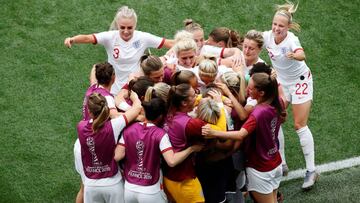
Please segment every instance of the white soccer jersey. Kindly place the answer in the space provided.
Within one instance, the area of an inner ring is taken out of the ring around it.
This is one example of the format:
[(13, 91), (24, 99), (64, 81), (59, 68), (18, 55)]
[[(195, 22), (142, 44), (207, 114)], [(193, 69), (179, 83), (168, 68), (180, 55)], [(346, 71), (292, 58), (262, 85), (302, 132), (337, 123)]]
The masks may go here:
[(95, 42), (104, 46), (106, 50), (108, 58), (108, 62), (113, 65), (115, 70), (116, 78), (111, 90), (112, 95), (113, 93), (115, 96), (126, 83), (129, 75), (140, 70), (139, 65), (139, 59), (144, 53), (147, 48), (161, 48), (165, 41), (165, 39), (156, 36), (148, 33), (135, 30), (132, 37), (129, 41), (125, 41), (121, 38), (118, 30), (113, 31), (108, 31), (94, 34)]
[(223, 58), (224, 48), (217, 47), (209, 45), (205, 45), (201, 48), (200, 52), (200, 55), (207, 55), (214, 56), (218, 58)]
[(303, 49), (300, 43), (298, 38), (292, 32), (288, 32), (286, 37), (280, 44), (276, 44), (275, 41), (274, 36), (271, 30), (263, 32), (264, 42), (264, 46), (267, 50), (273, 66), (277, 72), (278, 79), (281, 84), (288, 84), (293, 82), (297, 80), (301, 75), (305, 75), (309, 70), (305, 62), (287, 58), (286, 55), (289, 52), (296, 52), (296, 50)]

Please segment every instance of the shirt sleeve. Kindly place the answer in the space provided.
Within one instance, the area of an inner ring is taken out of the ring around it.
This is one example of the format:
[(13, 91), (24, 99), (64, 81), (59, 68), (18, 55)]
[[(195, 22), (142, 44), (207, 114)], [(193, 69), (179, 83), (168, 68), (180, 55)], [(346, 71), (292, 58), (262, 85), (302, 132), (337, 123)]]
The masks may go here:
[(147, 47), (154, 48), (158, 48), (158, 49), (162, 48), (163, 45), (165, 41), (165, 38), (162, 38), (149, 33), (143, 32), (142, 31), (143, 35), (143, 38), (147, 46)]
[(270, 36), (272, 31), (266, 31), (262, 33), (264, 34), (263, 35), (264, 41), (263, 48), (267, 48), (266, 47), (270, 42)]
[(291, 47), (291, 51), (295, 53), (297, 50), (303, 50), (303, 49), (299, 40), (298, 37), (297, 37), (294, 35), (292, 35), (291, 42), (290, 41)]
[(172, 146), (169, 139), (168, 134), (165, 134), (162, 138), (160, 142), (159, 148), (160, 148), (161, 153), (163, 153), (169, 150), (172, 150)]
[(120, 133), (125, 127), (127, 124), (127, 120), (125, 115), (124, 114), (116, 118), (112, 119), (111, 118), (111, 122), (113, 130), (114, 137), (115, 141), (117, 141), (119, 137)]
[(253, 106), (254, 108), (257, 104), (257, 100), (254, 99), (249, 96), (247, 99), (246, 105)]
[(248, 134), (250, 134), (255, 130), (256, 126), (256, 118), (252, 115), (249, 116), (249, 117), (242, 127), (243, 128), (247, 130), (248, 132)]
[(110, 109), (116, 109), (115, 102), (114, 98), (111, 96), (105, 96), (106, 102), (107, 100), (107, 104), (109, 108)]
[(194, 119), (190, 119), (187, 124), (185, 130), (186, 136), (189, 137), (197, 136), (197, 137), (202, 135), (201, 130), (202, 126), (206, 125), (206, 123), (200, 119), (196, 118)]
[(103, 32), (94, 34), (93, 35), (95, 39), (95, 44), (100, 44), (104, 46), (108, 46), (111, 42), (112, 38), (112, 35), (114, 31), (105, 31), (107, 32)]
[(201, 49), (200, 55), (201, 54), (202, 55), (212, 55), (218, 58), (222, 58), (222, 53), (223, 55), (224, 48), (217, 47), (208, 45), (204, 45)]

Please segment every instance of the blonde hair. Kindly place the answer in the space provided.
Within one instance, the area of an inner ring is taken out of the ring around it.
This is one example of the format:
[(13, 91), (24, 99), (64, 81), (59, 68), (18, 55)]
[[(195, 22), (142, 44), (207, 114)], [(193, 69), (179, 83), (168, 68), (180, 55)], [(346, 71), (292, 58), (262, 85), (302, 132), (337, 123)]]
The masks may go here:
[(212, 124), (216, 124), (218, 121), (221, 115), (221, 110), (220, 108), (214, 100), (209, 98), (204, 98), (202, 99), (201, 99), (197, 107), (197, 117), (206, 122)]
[(244, 38), (247, 39), (255, 41), (260, 49), (262, 48), (264, 43), (264, 39), (262, 34), (263, 33), (256, 30), (249, 30), (246, 34)]
[(90, 95), (88, 101), (88, 107), (89, 111), (94, 117), (93, 116), (94, 122), (93, 120), (92, 128), (93, 132), (97, 132), (105, 123), (109, 118), (110, 112), (109, 108), (106, 101), (105, 97), (98, 93), (94, 93)]
[(199, 64), (199, 74), (200, 78), (202, 76), (207, 77), (216, 78), (216, 77), (218, 73), (218, 67), (216, 63), (216, 61), (209, 59), (203, 59)]
[(299, 32), (300, 30), (300, 25), (293, 20), (293, 15), (296, 11), (298, 7), (298, 4), (294, 5), (292, 2), (288, 1), (286, 1), (286, 4), (280, 5), (276, 5), (276, 11), (275, 15), (280, 15), (285, 17), (288, 18), (289, 26), (289, 28)]
[(153, 86), (148, 87), (145, 94), (144, 101), (148, 101), (147, 102), (151, 101), (152, 98), (156, 98), (157, 97), (163, 99), (166, 103), (168, 100), (168, 96), (171, 86), (167, 84), (162, 82), (158, 82), (160, 83), (157, 83)]
[(240, 104), (245, 104), (246, 99), (245, 98), (245, 80), (243, 76), (240, 72), (234, 72), (230, 71), (223, 74), (222, 73), (221, 80), (222, 82), (227, 85), (231, 92), (237, 96)]
[(175, 42), (178, 42), (184, 39), (193, 39), (193, 34), (191, 32), (184, 30), (180, 30), (179, 32), (178, 30), (174, 37)]
[(112, 22), (110, 25), (109, 31), (110, 30), (118, 30), (118, 22), (120, 18), (134, 19), (136, 26), (137, 21), (137, 17), (136, 13), (134, 9), (130, 8), (127, 6), (123, 6), (118, 9)]
[(182, 51), (194, 50), (196, 53), (197, 47), (197, 46), (194, 40), (193, 39), (185, 38), (181, 40), (176, 43), (173, 48), (175, 48), (172, 50), (174, 50), (177, 56), (178, 56), (179, 52)]
[(191, 19), (186, 19), (182, 22), (184, 23), (185, 30), (191, 33), (192, 33), (198, 30), (203, 31), (203, 29), (200, 24), (193, 22), (193, 20)]

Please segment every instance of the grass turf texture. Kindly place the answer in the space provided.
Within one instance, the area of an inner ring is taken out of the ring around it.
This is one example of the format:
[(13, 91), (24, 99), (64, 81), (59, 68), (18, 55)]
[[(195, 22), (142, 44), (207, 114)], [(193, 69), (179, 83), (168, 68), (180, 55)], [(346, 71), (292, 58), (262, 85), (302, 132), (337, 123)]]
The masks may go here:
[[(81, 117), (81, 108), (83, 96), (88, 86), (88, 77), (92, 64), (106, 60), (106, 54), (102, 46), (85, 45), (76, 45), (70, 50), (63, 46), (63, 40), (68, 36), (106, 31), (118, 7), (125, 4), (135, 9), (138, 15), (138, 30), (149, 32), (159, 36), (170, 38), (182, 27), (182, 19), (191, 18), (203, 25), (207, 35), (213, 27), (224, 26), (236, 29), (243, 33), (250, 29), (269, 30), (274, 11), (273, 6), (284, 1), (225, 1), (221, 3), (214, 1), (86, 1), (82, 0), (64, 1), (27, 0), (23, 1), (2, 1), (0, 11), (0, 43), (2, 50), (0, 57), (2, 64), (0, 70), (1, 79), (0, 102), (0, 145), (0, 202), (73, 202), (79, 186), (79, 176), (74, 172), (73, 159), (73, 143), (76, 138), (75, 126)], [(357, 51), (360, 42), (356, 39), (359, 32), (359, 17), (357, 1), (302, 1), (294, 18), (302, 25), (302, 32), (297, 33), (307, 56), (307, 62), (313, 73), (315, 91), (313, 108), (310, 118), (309, 125), (314, 135), (316, 151), (316, 163), (324, 163), (360, 155), (359, 110), (359, 88), (360, 70), (354, 65), (360, 63)], [(305, 167), (298, 138), (292, 128), (291, 112), (288, 121), (285, 125), (286, 152), (289, 169)], [(293, 197), (298, 194), (301, 180), (283, 184), (284, 190)], [(330, 195), (338, 191), (338, 188), (326, 187), (326, 181), (319, 182)], [(347, 193), (359, 196), (359, 189)], [(341, 200), (344, 194), (339, 193), (336, 199)], [(268, 57), (263, 53), (262, 58), (268, 61)], [(165, 51), (156, 51), (152, 53), (161, 54)], [(350, 184), (343, 178), (343, 184)], [(323, 201), (329, 200), (325, 197)]]

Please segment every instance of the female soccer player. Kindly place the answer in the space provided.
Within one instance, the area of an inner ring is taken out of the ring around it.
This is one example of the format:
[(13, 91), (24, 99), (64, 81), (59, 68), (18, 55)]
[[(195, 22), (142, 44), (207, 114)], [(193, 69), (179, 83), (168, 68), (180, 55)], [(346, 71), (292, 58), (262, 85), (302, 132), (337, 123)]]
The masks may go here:
[(98, 93), (94, 93), (89, 96), (87, 103), (91, 120), (81, 120), (77, 126), (78, 137), (82, 149), (74, 149), (74, 151), (81, 150), (81, 156), (75, 157), (75, 164), (77, 171), (81, 174), (84, 187), (84, 202), (93, 202), (97, 201), (102, 202), (124, 202), (123, 191), (123, 184), (120, 172), (114, 159), (114, 152), (117, 140), (121, 130), (139, 114), (141, 109), (141, 104), (136, 94), (132, 92), (130, 97), (133, 102), (133, 106), (121, 116), (110, 120), (109, 117), (109, 109), (105, 97)]
[(129, 8), (126, 6), (122, 6), (116, 14), (111, 26), (117, 29), (100, 33), (85, 35), (78, 35), (66, 38), (64, 42), (65, 46), (70, 47), (74, 44), (85, 43), (100, 44), (104, 46), (106, 50), (108, 58), (108, 62), (114, 66), (116, 77), (115, 83), (112, 88), (111, 93), (116, 95), (125, 84), (130, 74), (139, 71), (139, 60), (147, 48), (161, 48), (163, 47), (170, 48), (173, 42), (164, 38), (161, 38), (148, 33), (135, 30), (137, 22), (137, 16), (134, 10)]
[(145, 112), (145, 121), (134, 123), (125, 129), (119, 142), (120, 146), (117, 149), (115, 155), (115, 160), (120, 160), (124, 158), (125, 194), (124, 193), (125, 202), (153, 202), (166, 203), (162, 186), (162, 177), (160, 170), (161, 155), (163, 156), (167, 164), (171, 167), (173, 167), (185, 160), (190, 154), (201, 150), (202, 146), (198, 145), (190, 146), (183, 150), (175, 153), (174, 152), (167, 133), (161, 128), (164, 117), (167, 111), (166, 104), (161, 98), (155, 98), (147, 102), (143, 102), (142, 105)]
[(216, 137), (224, 139), (230, 139), (242, 141), (244, 142), (244, 149), (247, 161), (246, 162), (246, 170), (248, 182), (248, 190), (250, 191), (257, 202), (276, 202), (277, 196), (277, 190), (280, 184), (282, 175), (281, 158), (278, 148), (277, 138), (280, 125), (284, 118), (285, 113), (282, 107), (278, 94), (277, 82), (275, 78), (265, 73), (255, 73), (250, 79), (248, 88), (251, 97), (257, 100), (258, 103), (250, 115), (248, 119), (239, 131), (224, 132), (211, 130), (210, 126), (203, 126), (203, 135)]
[(310, 189), (315, 183), (319, 175), (316, 171), (315, 164), (315, 157), (313, 136), (307, 124), (310, 112), (313, 96), (313, 83), (311, 71), (305, 62), (305, 53), (298, 39), (289, 29), (300, 30), (300, 25), (293, 21), (293, 15), (297, 9), (297, 4), (296, 6), (290, 2), (286, 4), (278, 6), (272, 22), (272, 30), (263, 33), (264, 39), (264, 45), (267, 50), (273, 66), (277, 73), (277, 78), (283, 89), (287, 102), (291, 103), (293, 114), (295, 130), (299, 137), (306, 164), (306, 168), (307, 170), (302, 187), (304, 189)]

